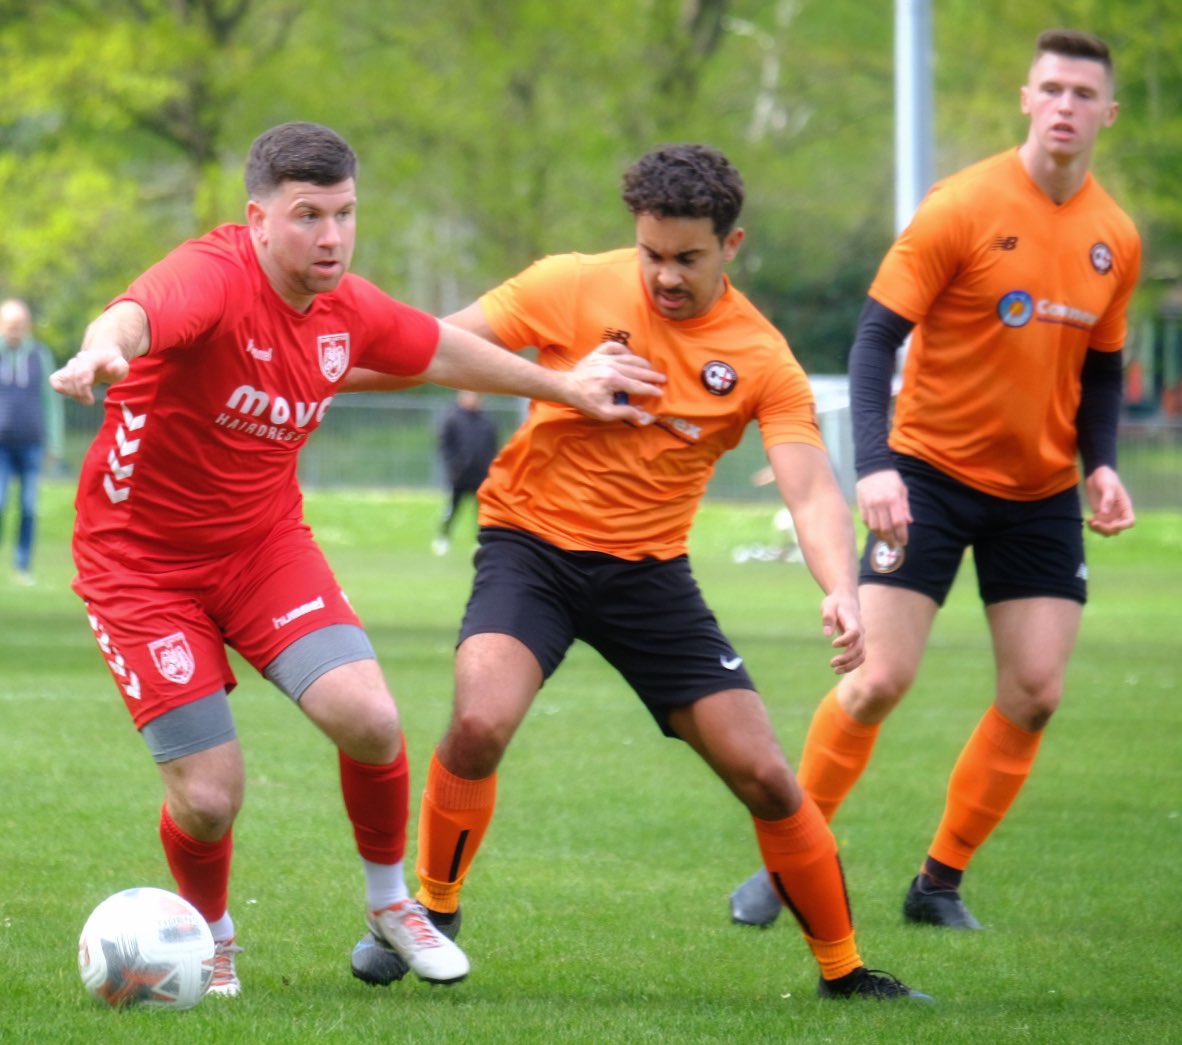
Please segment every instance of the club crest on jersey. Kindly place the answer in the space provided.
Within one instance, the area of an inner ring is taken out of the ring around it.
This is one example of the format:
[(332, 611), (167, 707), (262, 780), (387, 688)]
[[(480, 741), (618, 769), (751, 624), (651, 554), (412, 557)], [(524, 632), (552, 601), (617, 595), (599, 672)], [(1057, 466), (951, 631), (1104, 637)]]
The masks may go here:
[(737, 374), (733, 367), (724, 362), (715, 360), (706, 363), (701, 372), (701, 380), (706, 389), (713, 395), (724, 396), (732, 392), (737, 382)]
[(156, 668), (165, 679), (173, 683), (182, 684), (189, 682), (194, 673), (195, 661), (191, 649), (183, 632), (179, 632), (149, 643), (149, 650)]
[(880, 574), (889, 574), (895, 572), (904, 564), (905, 556), (902, 547), (894, 546), (883, 540), (877, 540), (872, 548), (870, 555), (870, 565), (874, 572)]
[(1102, 242), (1097, 242), (1090, 249), (1090, 260), (1095, 271), (1101, 275), (1106, 275), (1111, 271), (1113, 264), (1113, 254), (1108, 245)]
[(325, 377), (332, 381), (337, 381), (344, 375), (349, 366), (350, 344), (350, 335), (346, 332), (334, 334), (320, 335), (317, 340), (320, 368)]

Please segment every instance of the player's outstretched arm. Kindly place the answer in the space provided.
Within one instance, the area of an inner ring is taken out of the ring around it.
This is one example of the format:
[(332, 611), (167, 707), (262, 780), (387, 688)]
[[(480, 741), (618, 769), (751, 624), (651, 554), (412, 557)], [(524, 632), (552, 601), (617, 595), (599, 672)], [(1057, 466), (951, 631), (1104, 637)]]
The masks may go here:
[(792, 516), (805, 563), (824, 593), (821, 608), (822, 627), (837, 652), (830, 660), (830, 667), (839, 675), (856, 669), (865, 659), (865, 635), (857, 594), (855, 537), (851, 513), (825, 452), (808, 444), (787, 443), (773, 446), (768, 450), (769, 461), (782, 497)]
[(658, 398), (666, 377), (655, 372), (647, 362), (620, 345), (600, 346), (572, 370), (560, 371), (543, 367), (503, 349), (485, 336), (493, 333), (478, 302), (441, 323), (440, 340), (434, 358), (420, 377), (433, 383), (487, 393), (515, 395), (567, 404), (587, 415), (602, 420), (625, 420), (643, 424), (650, 418), (645, 411), (629, 403), (616, 401), (617, 392), (633, 398)]
[(150, 344), (148, 318), (142, 307), (135, 302), (124, 300), (113, 305), (88, 325), (79, 351), (59, 369), (50, 375), (50, 385), (56, 391), (88, 405), (94, 404), (94, 384), (112, 384), (127, 376), (131, 360), (147, 353)]

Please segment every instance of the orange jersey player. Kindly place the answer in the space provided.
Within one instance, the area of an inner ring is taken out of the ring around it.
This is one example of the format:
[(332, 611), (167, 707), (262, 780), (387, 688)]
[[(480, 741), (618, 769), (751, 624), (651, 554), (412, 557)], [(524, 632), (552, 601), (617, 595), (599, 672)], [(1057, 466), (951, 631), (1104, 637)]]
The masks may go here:
[[(850, 359), (859, 507), (870, 531), (859, 583), (867, 630), (866, 663), (827, 695), (815, 714), (801, 761), (801, 781), (830, 819), (867, 764), (880, 726), (914, 680), (933, 621), (970, 546), (997, 662), (995, 698), (961, 753), (948, 785), (944, 817), (903, 902), (906, 920), (958, 929), (980, 928), (959, 894), (968, 861), (1005, 815), (1031, 770), (1044, 729), (1060, 702), (1066, 668), (1087, 594), (1077, 458), (1082, 458), (1092, 530), (1114, 535), (1134, 524), (1132, 504), (1114, 468), (1126, 310), (1139, 274), (1140, 242), (1132, 222), (1088, 172), (1095, 140), (1117, 117), (1111, 58), (1103, 40), (1069, 29), (1041, 34), (1020, 103), (1031, 122), (1023, 145), (976, 164), (934, 186), (887, 255), (870, 289)], [(761, 869), (731, 895), (731, 912), (736, 921), (766, 925), (779, 913), (776, 898)], [(915, 327), (888, 437), (889, 390), (896, 350)]]
[[(820, 440), (809, 383), (785, 341), (723, 274), (745, 235), (737, 223), (744, 188), (737, 171), (714, 149), (690, 144), (657, 150), (640, 159), (624, 176), (624, 199), (635, 219), (636, 246), (594, 256), (572, 254), (543, 259), (449, 320), (513, 350), (535, 345), (542, 365), (566, 370), (601, 342), (627, 345), (668, 378), (659, 400), (633, 400), (649, 423), (590, 424), (562, 406), (538, 402), (495, 461), (480, 492), (481, 526), (475, 578), (456, 653), (454, 716), (431, 761), (420, 814), (419, 897), (438, 926), (457, 931), (461, 888), (494, 812), (497, 764), (537, 693), (577, 638), (596, 648), (640, 697), (665, 735), (683, 740), (706, 761), (748, 808), (771, 882), (795, 914), (820, 967), (819, 993), (826, 997), (926, 998), (889, 975), (868, 971), (858, 954), (836, 844), (815, 803), (799, 788), (741, 656), (722, 633), (690, 570), (685, 547), (690, 525), (718, 457), (737, 444), (749, 423), (758, 423), (777, 483), (797, 526), (805, 559), (822, 591), (821, 624), (837, 652), (831, 666), (840, 674), (861, 663), (863, 636), (856, 594), (853, 522)], [(380, 969), (354, 961), (357, 975), (380, 981)]]
[(666, 376), (666, 385), (645, 426), (587, 424), (578, 414), (560, 405), (535, 402), (527, 419), (495, 461), (481, 499), (480, 524), (527, 531), (565, 550), (601, 552), (630, 561), (650, 557), (666, 560), (686, 554), (689, 528), (718, 457), (738, 444), (749, 422), (757, 419), (765, 445), (800, 444), (823, 450), (808, 380), (780, 334), (723, 275), (718, 298), (703, 315), (671, 322), (653, 306), (638, 284), (640, 246), (593, 256), (575, 254), (546, 258), (483, 297), (477, 306), (489, 333), (511, 349), (539, 345), (539, 362), (561, 368), (604, 339), (625, 343)]

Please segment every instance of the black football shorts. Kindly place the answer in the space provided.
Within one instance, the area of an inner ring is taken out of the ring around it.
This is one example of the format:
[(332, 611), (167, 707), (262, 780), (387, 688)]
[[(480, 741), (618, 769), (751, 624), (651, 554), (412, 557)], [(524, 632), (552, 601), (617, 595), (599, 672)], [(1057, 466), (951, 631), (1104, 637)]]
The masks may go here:
[(566, 551), (528, 533), (486, 526), (480, 530), (474, 585), (461, 627), (459, 641), (480, 633), (508, 634), (519, 640), (533, 653), (547, 679), (556, 670), (576, 638), (596, 649), (634, 689), (667, 736), (669, 711), (728, 689), (755, 689), (754, 683), (704, 600), (686, 558), (627, 560), (598, 552)]
[(1077, 487), (1036, 501), (1014, 501), (986, 494), (966, 485), (914, 457), (895, 454), (895, 463), (907, 487), (912, 518), (906, 547), (899, 551), (869, 535), (861, 561), (860, 582), (895, 585), (927, 595), (943, 606), (966, 550), (972, 548), (980, 596), (985, 604), (1030, 597), (1058, 597), (1086, 603), (1087, 591), (1081, 508)]

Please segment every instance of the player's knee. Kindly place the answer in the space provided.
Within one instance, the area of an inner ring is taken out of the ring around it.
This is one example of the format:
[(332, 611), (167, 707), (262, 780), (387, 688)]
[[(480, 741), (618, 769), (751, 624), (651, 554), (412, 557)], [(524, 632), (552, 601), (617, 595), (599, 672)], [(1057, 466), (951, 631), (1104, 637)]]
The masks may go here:
[(839, 700), (844, 710), (859, 722), (866, 724), (878, 723), (885, 719), (902, 700), (914, 680), (914, 673), (893, 665), (867, 661), (854, 673), (844, 678), (839, 691)]
[(1044, 729), (1057, 710), (1061, 701), (1062, 691), (1061, 683), (1056, 679), (1049, 679), (1038, 683), (1033, 680), (1027, 680), (1026, 684), (1013, 689), (1005, 702), (999, 701), (1000, 710), (1010, 718), (1021, 728), (1033, 732), (1038, 732)]
[(195, 779), (186, 781), (183, 785), (170, 788), (168, 794), (168, 806), (173, 819), (182, 830), (191, 837), (204, 841), (215, 841), (223, 837), (233, 824), (242, 806), (243, 796), (242, 787), (235, 782), (216, 779)]
[(440, 757), (449, 770), (464, 778), (481, 779), (495, 771), (513, 734), (513, 725), (490, 717), (477, 708), (463, 713), (456, 713), (440, 746)]
[(400, 752), (403, 742), (400, 719), (395, 706), (392, 700), (378, 703), (368, 709), (365, 714), (353, 722), (347, 736), (342, 737), (338, 742), (339, 748), (356, 761), (373, 765), (384, 765), (394, 760)]
[(799, 808), (801, 796), (787, 761), (781, 756), (773, 758), (769, 756), (753, 763), (731, 782), (732, 789), (736, 792), (753, 816), (766, 820), (779, 820), (791, 815)]

